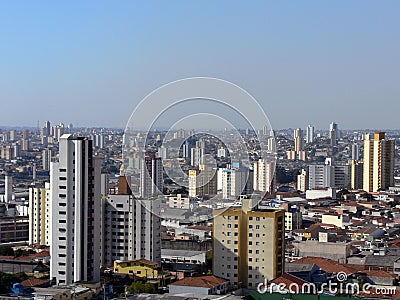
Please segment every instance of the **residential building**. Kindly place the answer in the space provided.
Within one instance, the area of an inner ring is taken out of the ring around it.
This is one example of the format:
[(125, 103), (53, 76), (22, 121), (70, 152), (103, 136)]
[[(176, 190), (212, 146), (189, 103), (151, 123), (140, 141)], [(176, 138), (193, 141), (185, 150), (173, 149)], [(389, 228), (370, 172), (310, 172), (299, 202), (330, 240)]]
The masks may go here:
[(351, 189), (362, 189), (363, 187), (363, 162), (358, 161), (356, 160), (352, 160), (351, 163)]
[(98, 282), (100, 278), (100, 257), (101, 247), (100, 243), (101, 221), (101, 210), (100, 179), (101, 161), (93, 155), (92, 141), (83, 137), (74, 137), (68, 133), (59, 137), (59, 162), (52, 162), (50, 166), (51, 210), (50, 226), (52, 230), (50, 242), (51, 246), (51, 277), (56, 279), (57, 284), (63, 285), (78, 282)]
[(140, 189), (141, 193), (140, 194), (142, 198), (149, 198), (162, 194), (163, 190), (163, 170), (162, 161), (160, 157), (156, 157), (155, 152), (148, 152), (145, 157), (141, 160), (140, 181)]
[(394, 185), (394, 161), (395, 141), (385, 139), (385, 132), (375, 132), (373, 140), (369, 139), (369, 135), (365, 135), (364, 146), (363, 185), (363, 190), (370, 192), (376, 192), (382, 189), (388, 189), (389, 187)]
[(335, 182), (334, 167), (331, 160), (327, 158), (324, 165), (311, 165), (309, 166), (308, 175), (309, 173), (308, 179), (309, 177), (308, 184), (308, 189), (312, 189), (325, 188), (334, 187)]
[(227, 209), (213, 210), (213, 274), (230, 281), (231, 285), (237, 288), (244, 287), (252, 289), (256, 288), (258, 284), (266, 279), (270, 280), (279, 276), (284, 272), (284, 225), (285, 211), (271, 208), (259, 209), (255, 203), (256, 199), (242, 199), (242, 206), (232, 206)]
[(177, 281), (168, 285), (169, 289), (169, 294), (173, 295), (176, 294), (184, 294), (200, 296), (204, 297), (210, 295), (220, 295), (224, 294), (228, 292), (228, 281), (213, 275), (203, 275), (205, 276), (191, 277), (187, 277)]
[(294, 130), (294, 135), (295, 147), (295, 151), (298, 152), (303, 150), (303, 132), (301, 128), (298, 128)]
[(159, 263), (151, 261), (144, 259), (139, 259), (137, 260), (132, 260), (122, 261), (118, 260), (114, 261), (114, 272), (118, 274), (122, 274), (133, 275), (145, 279), (158, 279), (159, 275), (162, 273), (159, 269)]
[(339, 132), (338, 125), (336, 123), (332, 122), (330, 125), (330, 134), (331, 146), (337, 146), (337, 141), (339, 137), (340, 133)]
[(315, 132), (314, 126), (310, 125), (307, 126), (306, 135), (306, 141), (307, 145), (309, 143), (313, 143), (314, 141), (314, 130)]
[(243, 168), (239, 168), (237, 169), (224, 169), (222, 172), (222, 195), (223, 199), (235, 199), (241, 195), (244, 194), (248, 176), (248, 171)]
[(253, 174), (254, 178), (253, 183), (255, 191), (267, 192), (272, 193), (275, 187), (275, 164), (273, 161), (269, 161), (265, 159), (260, 159), (254, 162), (253, 165), (254, 172)]
[(44, 149), (42, 152), (42, 166), (43, 170), (49, 171), (50, 169), (50, 164), (52, 157), (52, 150), (50, 149)]
[(161, 262), (161, 237), (160, 200), (156, 199), (136, 199), (131, 195), (114, 194), (103, 198), (103, 224), (104, 228), (103, 247), (103, 255), (102, 264), (106, 266), (112, 265), (113, 261), (118, 260), (124, 261), (129, 260), (145, 259), (157, 262)]
[(304, 169), (302, 169), (300, 174), (298, 175), (297, 176), (297, 190), (304, 192), (306, 192), (306, 191), (308, 187), (308, 174), (306, 170)]
[(208, 195), (213, 195), (217, 194), (217, 173), (215, 168), (210, 165), (204, 164), (200, 164), (199, 169), (189, 170), (189, 197), (203, 196)]
[(181, 194), (177, 194), (177, 195), (168, 197), (168, 204), (170, 208), (178, 208), (188, 210), (192, 210), (198, 206), (197, 200), (195, 198), (185, 197)]
[(29, 213), (28, 211), (29, 219), (29, 244), (51, 245), (50, 244), (50, 183), (46, 182), (44, 186), (42, 185), (38, 185), (34, 187), (29, 187)]

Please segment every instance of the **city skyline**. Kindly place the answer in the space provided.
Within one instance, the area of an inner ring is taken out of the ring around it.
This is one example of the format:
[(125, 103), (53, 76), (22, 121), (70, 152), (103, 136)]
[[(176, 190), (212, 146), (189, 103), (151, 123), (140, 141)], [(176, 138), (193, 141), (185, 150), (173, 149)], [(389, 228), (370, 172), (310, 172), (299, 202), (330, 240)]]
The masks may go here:
[(177, 3), (154, 2), (135, 4), (127, 2), (109, 3), (99, 1), (74, 5), (47, 2), (40, 5), (26, 3), (22, 5), (9, 2), (0, 4), (0, 19), (3, 46), (0, 52), (0, 60), (4, 71), (0, 73), (2, 107), (7, 113), (3, 115), (0, 126), (18, 125), (36, 127), (37, 121), (43, 122), (50, 113), (56, 123), (67, 119), (78, 127), (124, 127), (131, 113), (140, 100), (155, 89), (171, 81), (194, 76), (208, 76), (228, 80), (247, 90), (258, 100), (266, 112), (274, 128), (305, 128), (311, 121), (317, 129), (326, 128), (332, 120), (337, 122), (340, 129), (357, 128), (397, 129), (396, 112), (400, 106), (400, 89), (396, 80), (399, 76), (400, 62), (399, 21), (396, 14), (400, 4), (395, 1), (375, 2), (366, 0), (361, 3), (339, 1), (328, 5), (315, 1), (292, 3), (256, 2), (251, 5), (237, 2)]

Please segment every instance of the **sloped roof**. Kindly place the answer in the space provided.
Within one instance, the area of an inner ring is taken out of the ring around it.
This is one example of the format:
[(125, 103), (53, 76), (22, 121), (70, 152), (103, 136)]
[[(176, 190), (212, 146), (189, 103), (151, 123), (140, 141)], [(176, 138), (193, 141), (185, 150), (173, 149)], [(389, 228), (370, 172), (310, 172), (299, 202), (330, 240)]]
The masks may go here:
[(228, 281), (226, 280), (213, 275), (205, 275), (207, 276), (191, 277), (187, 277), (170, 284), (170, 285), (177, 286), (189, 286), (196, 287), (211, 288), (219, 285)]

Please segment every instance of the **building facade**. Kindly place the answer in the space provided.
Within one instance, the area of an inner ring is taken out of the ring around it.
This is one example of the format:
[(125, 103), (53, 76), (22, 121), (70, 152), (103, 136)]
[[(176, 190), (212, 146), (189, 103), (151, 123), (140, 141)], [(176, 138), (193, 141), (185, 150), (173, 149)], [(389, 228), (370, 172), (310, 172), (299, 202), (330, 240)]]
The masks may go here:
[(44, 186), (37, 186), (29, 188), (29, 213), (28, 211), (29, 219), (29, 244), (50, 245), (50, 183), (46, 182)]
[(363, 187), (364, 190), (370, 192), (376, 192), (382, 189), (386, 189), (394, 185), (394, 163), (395, 141), (385, 139), (385, 132), (375, 132), (373, 140), (369, 139), (369, 135), (365, 135), (364, 146)]
[(225, 210), (214, 210), (213, 215), (213, 274), (219, 277), (229, 280), (233, 287), (243, 287), (255, 289), (260, 282), (264, 282), (265, 279), (271, 280), (281, 275), (284, 270), (284, 243), (285, 211), (274, 209), (258, 209), (256, 205), (253, 207), (251, 199), (243, 199), (242, 206), (238, 207), (233, 206)]
[(50, 225), (52, 230), (51, 235), (51, 277), (56, 279), (57, 284), (70, 284), (76, 282), (98, 282), (100, 278), (100, 258), (101, 206), (100, 179), (101, 161), (93, 155), (92, 141), (87, 138), (79, 137), (75, 138), (68, 133), (59, 137), (59, 161), (51, 163), (50, 170), (51, 208), (51, 218)]

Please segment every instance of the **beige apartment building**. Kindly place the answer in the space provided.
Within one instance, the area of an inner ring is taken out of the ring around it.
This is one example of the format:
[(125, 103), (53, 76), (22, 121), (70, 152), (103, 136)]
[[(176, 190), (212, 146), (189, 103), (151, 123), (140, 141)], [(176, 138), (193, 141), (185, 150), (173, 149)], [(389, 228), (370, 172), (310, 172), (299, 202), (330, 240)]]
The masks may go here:
[(284, 270), (284, 225), (285, 211), (283, 210), (270, 208), (266, 209), (260, 209), (256, 206), (250, 204), (255, 200), (247, 199), (242, 199), (242, 206), (233, 206), (227, 209), (222, 209), (214, 210), (213, 215), (213, 271), (214, 275), (229, 280), (231, 285), (238, 288), (242, 287), (254, 289), (266, 279), (271, 280), (281, 275)]
[(373, 140), (369, 139), (369, 135), (365, 135), (364, 146), (364, 155), (363, 178), (363, 190), (370, 192), (376, 192), (381, 189), (386, 189), (394, 185), (394, 158), (395, 144), (394, 140), (389, 140), (385, 139), (385, 132), (375, 132)]

